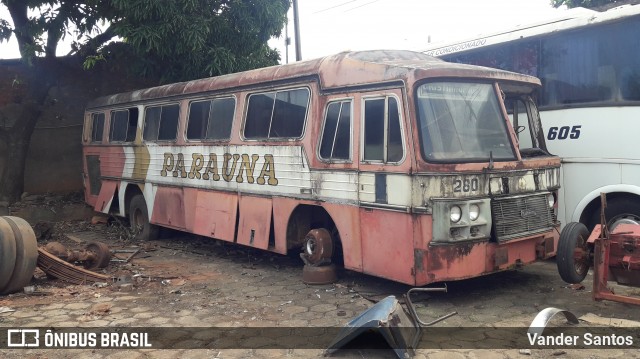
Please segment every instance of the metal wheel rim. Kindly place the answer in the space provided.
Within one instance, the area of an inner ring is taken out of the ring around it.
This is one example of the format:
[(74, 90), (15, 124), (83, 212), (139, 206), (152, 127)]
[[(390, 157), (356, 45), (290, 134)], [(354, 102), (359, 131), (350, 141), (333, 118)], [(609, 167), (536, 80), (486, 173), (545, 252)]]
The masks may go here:
[(587, 244), (585, 239), (583, 236), (579, 236), (576, 240), (576, 245), (574, 249), (574, 266), (576, 273), (583, 274), (588, 272), (590, 265), (589, 256), (589, 252)]

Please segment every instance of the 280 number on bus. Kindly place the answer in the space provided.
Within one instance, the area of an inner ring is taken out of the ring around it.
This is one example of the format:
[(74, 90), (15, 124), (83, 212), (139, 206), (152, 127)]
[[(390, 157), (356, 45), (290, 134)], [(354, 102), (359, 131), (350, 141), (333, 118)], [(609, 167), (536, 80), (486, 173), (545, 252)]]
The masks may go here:
[(581, 125), (576, 125), (572, 127), (567, 126), (557, 127), (550, 127), (547, 136), (547, 140), (564, 140), (568, 138), (571, 139), (579, 139), (580, 133)]
[(479, 187), (479, 182), (478, 178), (471, 178), (470, 180), (465, 178), (466, 179), (455, 179), (454, 182), (454, 192), (463, 192), (478, 191)]

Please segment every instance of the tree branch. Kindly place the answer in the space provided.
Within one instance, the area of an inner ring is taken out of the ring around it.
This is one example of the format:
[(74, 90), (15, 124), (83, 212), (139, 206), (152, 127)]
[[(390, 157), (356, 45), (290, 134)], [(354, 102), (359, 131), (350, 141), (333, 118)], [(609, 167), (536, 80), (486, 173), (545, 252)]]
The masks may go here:
[(81, 45), (80, 48), (72, 50), (68, 55), (78, 57), (85, 57), (96, 53), (97, 49), (116, 36), (113, 26), (109, 26), (105, 31), (88, 40), (88, 41)]
[(24, 59), (28, 58), (30, 49), (35, 45), (34, 39), (29, 33), (28, 29), (29, 25), (28, 12), (28, 7), (26, 2), (18, 1), (9, 1), (5, 3), (7, 7), (14, 23), (14, 33), (18, 43), (21, 56)]

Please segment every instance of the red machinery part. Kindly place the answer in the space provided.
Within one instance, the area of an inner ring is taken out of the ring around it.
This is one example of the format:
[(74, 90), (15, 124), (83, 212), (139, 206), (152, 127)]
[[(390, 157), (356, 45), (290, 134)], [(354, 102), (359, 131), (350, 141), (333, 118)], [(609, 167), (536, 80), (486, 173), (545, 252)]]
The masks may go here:
[(601, 227), (597, 225), (588, 240), (589, 243), (593, 243), (594, 253), (594, 275), (593, 296), (594, 300), (608, 300), (631, 304), (640, 305), (640, 298), (633, 297), (615, 294), (613, 290), (607, 286), (608, 279), (610, 274), (619, 284), (634, 286), (640, 286), (640, 226), (633, 224), (620, 224), (607, 236), (601, 236)]

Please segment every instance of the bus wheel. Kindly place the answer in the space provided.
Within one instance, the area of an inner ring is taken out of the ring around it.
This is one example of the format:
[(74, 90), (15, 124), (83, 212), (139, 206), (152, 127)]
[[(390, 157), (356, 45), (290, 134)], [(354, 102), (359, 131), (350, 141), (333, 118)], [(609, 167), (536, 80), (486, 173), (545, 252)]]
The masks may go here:
[[(640, 224), (640, 203), (632, 199), (618, 197), (608, 201), (605, 211), (605, 216), (607, 223), (608, 230), (611, 232), (620, 224)], [(601, 220), (600, 216), (601, 214), (601, 210), (600, 208), (593, 213), (590, 224), (592, 228), (600, 224)]]
[(144, 241), (157, 239), (159, 231), (158, 226), (154, 225), (149, 222), (149, 216), (145, 198), (141, 195), (135, 195), (130, 202), (130, 210), (129, 212), (131, 228), (135, 236), (136, 240)]
[(327, 264), (331, 262), (331, 258), (333, 254), (333, 243), (330, 232), (322, 227), (318, 229), (313, 229), (309, 231), (305, 238), (305, 243), (303, 249), (303, 256), (310, 265), (318, 266), (323, 264)]
[(556, 262), (560, 276), (565, 282), (573, 284), (582, 282), (587, 275), (591, 262), (591, 254), (592, 250), (587, 241), (589, 234), (586, 226), (579, 222), (570, 222), (562, 231), (559, 240)]

